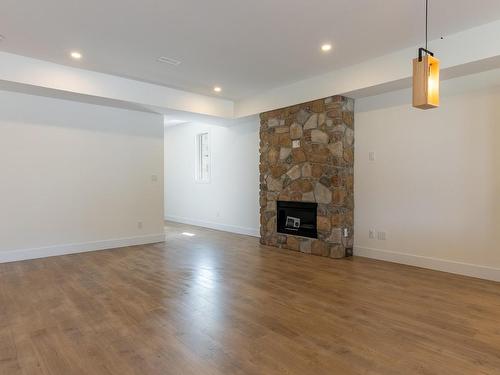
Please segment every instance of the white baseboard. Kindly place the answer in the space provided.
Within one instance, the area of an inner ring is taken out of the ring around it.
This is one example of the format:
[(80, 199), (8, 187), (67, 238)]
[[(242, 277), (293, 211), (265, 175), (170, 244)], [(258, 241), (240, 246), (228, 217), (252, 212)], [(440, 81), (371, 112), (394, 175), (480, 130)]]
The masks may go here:
[(165, 220), (179, 223), (197, 226), (213, 229), (234, 233), (239, 234), (247, 235), (256, 237), (260, 237), (260, 229), (242, 227), (233, 225), (221, 224), (212, 222), (193, 219), (178, 216), (166, 215)]
[(430, 269), (478, 278), (500, 282), (500, 269), (486, 266), (459, 262), (415, 255), (404, 253), (372, 248), (354, 246), (354, 255), (364, 257), (398, 263)]
[(66, 244), (43, 247), (38, 248), (24, 249), (5, 251), (0, 251), (0, 263), (12, 262), (17, 261), (55, 256), (78, 253), (116, 248), (124, 247), (128, 246), (141, 245), (161, 242), (165, 241), (165, 234), (158, 234), (106, 240), (72, 244)]

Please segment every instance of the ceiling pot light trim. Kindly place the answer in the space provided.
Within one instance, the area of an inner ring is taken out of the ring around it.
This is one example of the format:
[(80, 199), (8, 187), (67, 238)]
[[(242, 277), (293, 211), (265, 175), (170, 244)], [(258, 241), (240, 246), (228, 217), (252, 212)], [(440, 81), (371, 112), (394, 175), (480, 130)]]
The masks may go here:
[(220, 93), (222, 90), (223, 89), (219, 86), (215, 86), (213, 89), (214, 92)]
[(413, 59), (413, 107), (420, 109), (430, 109), (439, 107), (439, 67), (440, 61), (434, 57), (434, 53), (428, 50), (428, 4), (429, 0), (426, 0), (425, 33), (425, 48), (421, 47), (418, 50), (418, 58)]
[(332, 49), (332, 45), (330, 43), (326, 43), (321, 46), (321, 50), (324, 52), (327, 52), (331, 50)]
[(177, 66), (181, 64), (181, 61), (171, 58), (163, 56), (162, 56), (157, 59), (158, 62), (165, 63), (170, 65)]
[(82, 54), (80, 52), (76, 51), (72, 51), (70, 54), (71, 57), (76, 60), (80, 60), (82, 58)]

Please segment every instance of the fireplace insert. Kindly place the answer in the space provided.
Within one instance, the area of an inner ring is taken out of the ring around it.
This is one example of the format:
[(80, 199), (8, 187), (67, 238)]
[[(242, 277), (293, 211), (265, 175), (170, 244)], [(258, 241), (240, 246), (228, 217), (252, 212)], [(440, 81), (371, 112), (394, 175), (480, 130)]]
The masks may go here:
[(277, 201), (277, 231), (281, 233), (313, 238), (317, 238), (317, 203), (301, 202)]

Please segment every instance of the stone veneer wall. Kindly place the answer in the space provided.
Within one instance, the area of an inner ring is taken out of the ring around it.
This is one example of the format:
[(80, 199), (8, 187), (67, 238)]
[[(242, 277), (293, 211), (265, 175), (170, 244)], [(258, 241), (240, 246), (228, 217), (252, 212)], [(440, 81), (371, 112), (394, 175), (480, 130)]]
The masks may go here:
[[(345, 256), (345, 249), (353, 247), (353, 222), (354, 194), (353, 190), (354, 142), (354, 100), (339, 95), (261, 114), (260, 143), (260, 203), (261, 243), (317, 255), (340, 258)], [(318, 203), (318, 239), (313, 239), (277, 233), (277, 200), (313, 202)], [(300, 146), (293, 147), (293, 140), (300, 140)], [(348, 228), (348, 237), (343, 236), (343, 228)]]

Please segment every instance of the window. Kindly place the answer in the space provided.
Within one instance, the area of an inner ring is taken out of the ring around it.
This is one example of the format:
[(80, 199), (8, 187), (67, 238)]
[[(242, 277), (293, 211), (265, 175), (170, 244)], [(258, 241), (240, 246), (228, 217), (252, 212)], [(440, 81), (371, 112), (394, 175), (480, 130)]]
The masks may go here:
[(210, 163), (210, 156), (209, 133), (207, 132), (197, 134), (196, 139), (196, 170), (195, 181), (203, 183), (209, 183), (210, 181), (211, 166)]

